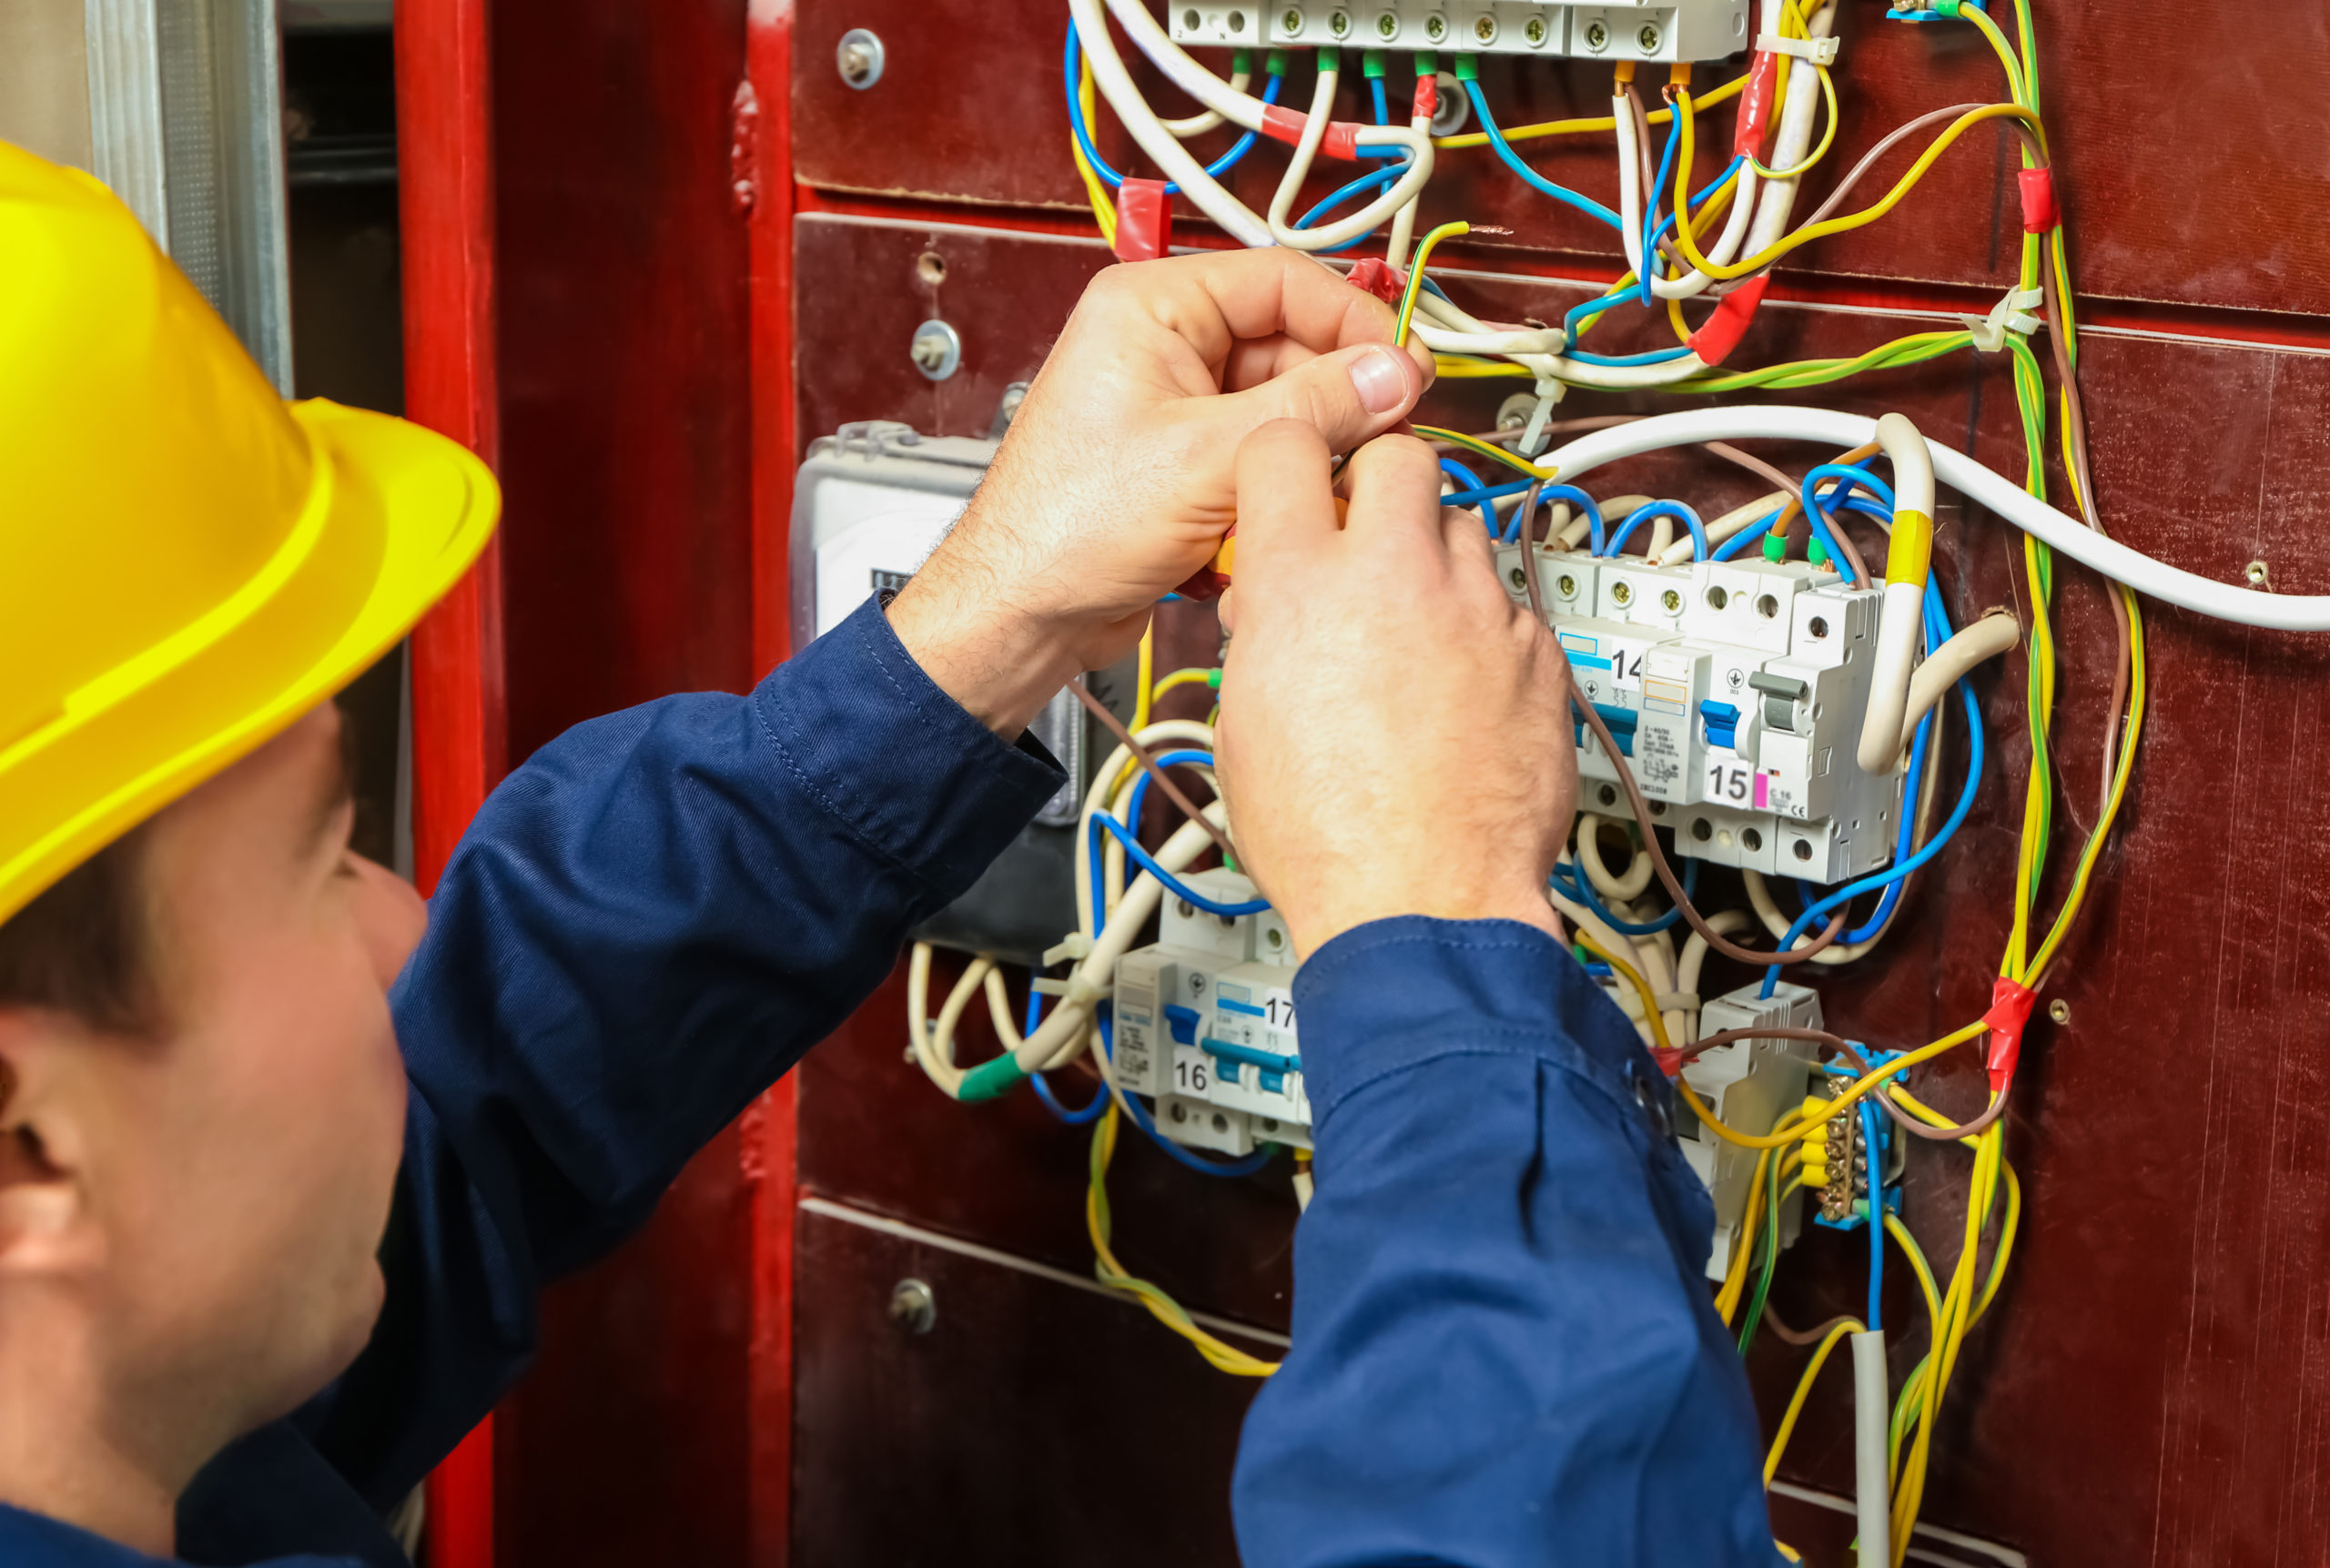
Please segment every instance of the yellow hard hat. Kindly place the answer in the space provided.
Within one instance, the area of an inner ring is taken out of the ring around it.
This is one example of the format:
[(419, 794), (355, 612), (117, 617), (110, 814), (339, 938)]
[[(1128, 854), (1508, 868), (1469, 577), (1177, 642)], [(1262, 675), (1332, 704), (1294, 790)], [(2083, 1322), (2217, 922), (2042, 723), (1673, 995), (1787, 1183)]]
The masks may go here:
[(479, 554), (499, 513), (499, 491), (487, 467), (457, 443), (400, 420), (315, 400), (286, 404), (201, 297), (102, 184), (0, 142), (0, 922), (112, 840), (286, 728), (385, 653)]

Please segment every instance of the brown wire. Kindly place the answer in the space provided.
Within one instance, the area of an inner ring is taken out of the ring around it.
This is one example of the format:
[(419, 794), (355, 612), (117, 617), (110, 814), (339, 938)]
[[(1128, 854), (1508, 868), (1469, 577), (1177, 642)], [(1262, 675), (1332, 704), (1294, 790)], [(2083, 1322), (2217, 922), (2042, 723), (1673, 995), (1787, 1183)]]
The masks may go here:
[(1678, 1049), (1677, 1062), (1689, 1060), (1703, 1052), (1737, 1042), (1762, 1039), (1800, 1039), (1828, 1046), (1838, 1054), (1849, 1058), (1864, 1076), (1871, 1066), (1853, 1043), (1829, 1031), (1792, 1027), (1773, 1026), (1719, 1031)]
[(1877, 1098), (1891, 1118), (1905, 1129), (1922, 1138), (1936, 1141), (1952, 1141), (1979, 1134), (1999, 1119), (2007, 1108), (2008, 1097), (2003, 1094), (1994, 1095), (1989, 1107), (1979, 1116), (1965, 1123), (1934, 1126), (1902, 1110), (1880, 1086)]
[(1737, 946), (1713, 929), (1690, 901), (1656, 838), (1656, 824), (1626, 757), (1622, 754), (1594, 705), (1578, 692), (1572, 677), (1570, 702), (1612, 761), (1641, 830), (1645, 848), (1652, 859), (1654, 869), (1683, 918), (1713, 951), (1736, 961), (1756, 966), (1806, 962), (1835, 942), (1845, 928), (1846, 913), (1840, 910), (1816, 939), (1785, 952), (1753, 950)]
[(1793, 1330), (1782, 1321), (1767, 1300), (1760, 1322), (1762, 1326), (1788, 1343), (1800, 1347), (1815, 1346), (1826, 1338), (1838, 1325), (1856, 1321), (1849, 1315), (1840, 1314), (1831, 1318), (1808, 1332)]
[(1148, 751), (1133, 738), (1128, 728), (1086, 688), (1081, 676), (1070, 682), (1069, 686), (1085, 706), (1127, 749), (1152, 781), (1190, 820), (1200, 824), (1217, 845), (1227, 861), (1234, 864), (1235, 851), (1228, 836), (1201, 812), (1156, 763)]

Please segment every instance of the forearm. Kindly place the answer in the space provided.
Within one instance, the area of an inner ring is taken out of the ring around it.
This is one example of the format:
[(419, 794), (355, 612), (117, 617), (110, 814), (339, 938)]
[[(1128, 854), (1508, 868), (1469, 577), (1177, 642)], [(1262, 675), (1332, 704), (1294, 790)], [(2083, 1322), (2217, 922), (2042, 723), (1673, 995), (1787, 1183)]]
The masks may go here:
[(1317, 1195), (1297, 1230), (1293, 1351), (1249, 1415), (1235, 1490), (1240, 1543), (1250, 1568), (1346, 1568), (1398, 1563), (1761, 1564), (1774, 1561), (1757, 1462), (1757, 1425), (1743, 1374), (1709, 1303), (1702, 1273), (1712, 1219), (1705, 1195), (1666, 1136), (1667, 1089), (1621, 1017), (1549, 936), (1516, 923), (1401, 919), (1363, 926), (1324, 946), (1297, 979), (1307, 1077), (1317, 1109)]

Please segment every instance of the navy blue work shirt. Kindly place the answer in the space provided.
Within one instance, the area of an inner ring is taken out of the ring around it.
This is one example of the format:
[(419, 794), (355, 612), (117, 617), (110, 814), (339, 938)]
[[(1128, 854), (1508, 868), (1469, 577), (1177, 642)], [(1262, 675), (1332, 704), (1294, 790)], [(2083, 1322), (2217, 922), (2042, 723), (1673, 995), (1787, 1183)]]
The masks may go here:
[[(680, 695), (576, 726), (495, 790), (451, 860), (391, 1001), (410, 1082), (406, 1148), (384, 1260), (388, 1304), (360, 1360), (303, 1410), (233, 1444), (197, 1478), (177, 1511), (182, 1562), (285, 1568), (402, 1568), (383, 1519), (513, 1383), (534, 1350), (540, 1286), (602, 1256), (641, 1226), (687, 1159), (867, 996), (894, 964), (907, 929), (958, 895), (1054, 793), (1061, 774), (1038, 747), (1003, 744), (929, 682), (871, 603), (745, 695)], [(1293, 1350), (1250, 1411), (1233, 1483), (1236, 1532), (1249, 1568), (1773, 1563), (1748, 1390), (1703, 1280), (1712, 1210), (1667, 1133), (1668, 1089), (1619, 1013), (1549, 936), (1519, 924), (1416, 918), (1373, 923), (1328, 943), (1297, 976), (1308, 1087), (1316, 1111), (1316, 1197), (1296, 1229)], [(14, 1568), (145, 1568), (157, 1560), (42, 1517), (0, 1505), (0, 1563)]]

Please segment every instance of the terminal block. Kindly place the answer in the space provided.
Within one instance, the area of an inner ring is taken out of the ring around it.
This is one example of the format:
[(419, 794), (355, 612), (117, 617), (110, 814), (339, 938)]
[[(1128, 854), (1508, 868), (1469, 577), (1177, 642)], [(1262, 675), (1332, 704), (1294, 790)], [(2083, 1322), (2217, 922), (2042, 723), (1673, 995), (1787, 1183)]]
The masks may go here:
[[(1768, 1135), (1783, 1114), (1802, 1103), (1816, 1067), (1817, 1047), (1806, 1040), (1777, 1037), (1742, 1040), (1700, 1053), (1684, 1066), (1681, 1077), (1724, 1124), (1751, 1135)], [(1750, 1203), (1764, 1200), (1753, 1189), (1757, 1151), (1728, 1143), (1708, 1129), (1686, 1107), (1678, 1109), (1678, 1140), (1687, 1160), (1710, 1191), (1716, 1212), (1714, 1240), (1707, 1265), (1708, 1278), (1721, 1280), (1728, 1270), (1734, 1245)], [(1820, 999), (1809, 988), (1783, 982), (1769, 998), (1758, 997), (1758, 982), (1707, 1003), (1702, 1007), (1699, 1037), (1731, 1030), (1766, 1027), (1822, 1028)], [(1801, 1193), (1790, 1189), (1780, 1198), (1778, 1239), (1783, 1248), (1793, 1243), (1801, 1227)]]
[(1280, 0), (1276, 5), (1176, 0), (1169, 7), (1170, 35), (1183, 46), (1348, 46), (1392, 50), (1486, 53), (1664, 63), (1709, 61), (1726, 57), (1749, 47), (1749, 0), (1676, 0), (1641, 5), (1534, 0)]
[[(1867, 705), (1883, 591), (1849, 588), (1833, 570), (1808, 561), (1749, 560), (1657, 566), (1639, 557), (1606, 558), (1540, 546), (1534, 552), (1541, 608), (1570, 663), (1580, 694), (1594, 703), (1658, 820), (1672, 827), (1679, 854), (1722, 865), (1832, 885), (1878, 870), (1892, 859), (1903, 795), (1902, 774), (1870, 775), (1855, 756)], [(1575, 724), (1583, 804), (1591, 811), (1625, 815), (1628, 809), (1615, 764), (1589, 729)], [(1498, 570), (1514, 599), (1526, 601), (1519, 544), (1501, 547)]]
[[(1235, 1156), (1250, 1152), (1258, 1142), (1310, 1148), (1311, 1107), (1304, 1087), (1291, 988), (1297, 967), (1291, 937), (1274, 911), (1236, 917), (1215, 916), (1169, 894), (1162, 906), (1159, 943), (1127, 954), (1117, 965), (1114, 991), (1114, 1072), (1124, 1091), (1152, 1097), (1157, 1129), (1179, 1143)], [(1252, 883), (1232, 871), (1218, 869), (1183, 878), (1190, 888), (1214, 903), (1231, 905), (1256, 898)]]
[[(1900, 1204), (1899, 1179), (1903, 1151), (1889, 1118), (1878, 1116), (1873, 1147), (1856, 1107), (1831, 1116), (1805, 1138), (1803, 1172), (1808, 1188), (1818, 1199), (1818, 1223), (1833, 1229), (1853, 1230), (1869, 1222), (1871, 1172), (1885, 1209), (1898, 1213)], [(1802, 1104), (1808, 1113), (1819, 1109), (1849, 1086), (1850, 1078), (1832, 1077), (1815, 1083)], [(1871, 1065), (1880, 1065), (1899, 1053), (1869, 1053)]]

